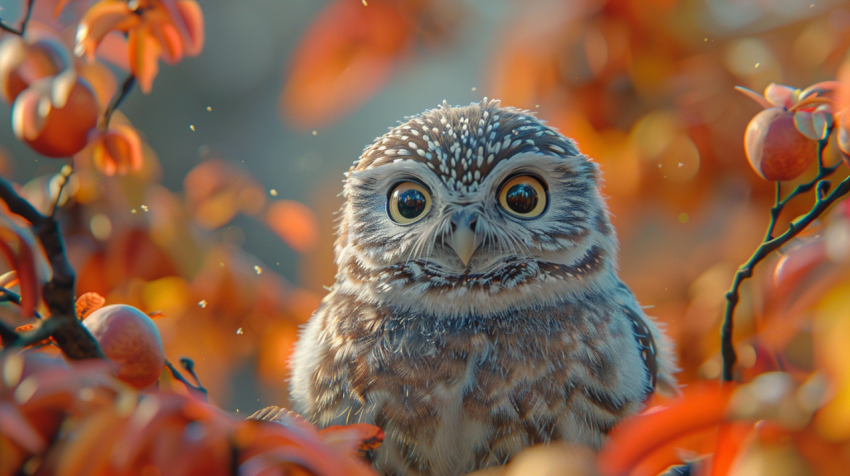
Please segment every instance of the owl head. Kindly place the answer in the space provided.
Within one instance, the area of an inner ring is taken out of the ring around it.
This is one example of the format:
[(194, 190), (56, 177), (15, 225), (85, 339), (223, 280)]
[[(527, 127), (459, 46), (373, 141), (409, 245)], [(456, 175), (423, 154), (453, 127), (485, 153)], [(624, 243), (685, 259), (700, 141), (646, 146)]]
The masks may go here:
[(368, 146), (346, 175), (343, 205), (335, 251), (339, 268), (338, 285), (358, 288), (358, 293), (372, 293), (374, 298), (411, 307), (427, 307), (432, 312), (454, 314), (482, 306), (497, 313), (502, 305), (515, 306), (525, 300), (538, 304), (614, 276), (616, 240), (599, 192), (599, 167), (578, 151), (575, 143), (535, 118), (532, 113), (485, 100), (462, 107), (440, 106), (408, 119)]

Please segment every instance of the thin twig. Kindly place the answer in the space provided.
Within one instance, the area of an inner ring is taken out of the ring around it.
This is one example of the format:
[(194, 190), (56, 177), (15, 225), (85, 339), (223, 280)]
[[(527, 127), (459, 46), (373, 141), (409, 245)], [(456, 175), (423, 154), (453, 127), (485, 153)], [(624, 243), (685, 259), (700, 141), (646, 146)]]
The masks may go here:
[[(19, 306), (21, 305), (21, 297), (16, 293), (4, 287), (0, 286), (0, 301), (6, 301), (11, 302)], [(35, 310), (33, 310), (35, 318), (42, 319), (42, 316)]]
[[(830, 193), (826, 194), (832, 184), (824, 178), (833, 173), (841, 163), (831, 167), (824, 167), (822, 161), (823, 151), (827, 143), (826, 139), (818, 142), (819, 171), (817, 177), (811, 181), (798, 186), (784, 199), (780, 200), (779, 187), (778, 183), (775, 205), (771, 210), (771, 218), (764, 240), (745, 264), (740, 267), (736, 273), (730, 290), (726, 294), (726, 305), (721, 332), (721, 351), (723, 359), (723, 381), (733, 381), (733, 368), (737, 358), (732, 341), (733, 327), (733, 315), (740, 298), (739, 287), (744, 280), (751, 277), (755, 266), (770, 254), (795, 237), (824, 212), (831, 205), (850, 191), (850, 177), (846, 178)], [(817, 186), (815, 204), (806, 214), (799, 219), (790, 223), (787, 230), (777, 237), (772, 236), (778, 218), (785, 205), (793, 198)]]
[(63, 179), (62, 183), (60, 184), (58, 192), (52, 206), (51, 211), (49, 215), (51, 218), (54, 217), (56, 212), (58, 208), (62, 193), (69, 180), (70, 176), (73, 172), (73, 158), (71, 157), (70, 162), (71, 171), (66, 175), (64, 171), (60, 171), (60, 174)]
[(32, 14), (34, 4), (36, 0), (27, 0), (26, 5), (26, 12), (25, 17), (18, 29), (10, 26), (1, 19), (0, 20), (0, 30), (6, 31), (20, 36), (24, 35)]
[(113, 97), (104, 114), (103, 121), (103, 128), (107, 130), (113, 114), (124, 100), (129, 94), (135, 84), (136, 79), (134, 75), (130, 74), (124, 81), (119, 91)]
[(183, 357), (185, 358), (181, 358), (181, 365), (193, 378), (198, 386), (192, 384), (166, 359), (166, 366), (168, 367), (174, 378), (184, 384), (190, 391), (195, 393), (205, 401), (208, 399), (208, 391), (200, 383), (194, 371), (194, 363), (190, 359)]
[(7, 205), (10, 211), (29, 221), (47, 256), (52, 270), (52, 278), (43, 288), (43, 298), (50, 312), (50, 317), (44, 321), (55, 321), (48, 328), (55, 328), (50, 335), (66, 355), (72, 359), (106, 358), (97, 342), (76, 317), (75, 306), (75, 273), (68, 260), (58, 223), (53, 216), (44, 216), (16, 192), (11, 183), (0, 177), (0, 197)]

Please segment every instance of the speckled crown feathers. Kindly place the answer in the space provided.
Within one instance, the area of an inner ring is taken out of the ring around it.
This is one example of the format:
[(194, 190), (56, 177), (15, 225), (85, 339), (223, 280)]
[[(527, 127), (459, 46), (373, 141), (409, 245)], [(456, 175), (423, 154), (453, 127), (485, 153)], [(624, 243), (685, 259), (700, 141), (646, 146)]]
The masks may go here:
[(498, 99), (488, 101), (485, 97), (480, 103), (473, 103), (467, 106), (448, 106), (444, 100), (442, 105), (411, 117), (366, 148), (358, 161), (352, 166), (352, 171), (361, 171), (397, 161), (410, 160), (421, 162), (434, 171), (450, 190), (465, 193), (473, 193), (499, 162), (525, 152), (531, 152), (562, 157), (580, 154), (575, 143), (546, 125), (529, 111), (508, 107), (500, 107)]

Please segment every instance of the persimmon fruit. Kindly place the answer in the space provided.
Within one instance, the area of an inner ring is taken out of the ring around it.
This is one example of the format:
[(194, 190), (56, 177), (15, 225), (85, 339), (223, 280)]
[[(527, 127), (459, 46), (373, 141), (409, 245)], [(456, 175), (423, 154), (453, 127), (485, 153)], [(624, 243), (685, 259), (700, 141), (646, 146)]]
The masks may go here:
[(90, 314), (83, 322), (100, 345), (105, 355), (118, 367), (117, 378), (140, 390), (156, 382), (165, 364), (165, 356), (161, 336), (156, 326), (148, 316), (137, 308), (126, 305), (110, 305), (99, 309)]
[(746, 154), (751, 166), (762, 178), (772, 181), (785, 181), (794, 179), (801, 175), (811, 163), (817, 159), (817, 142), (808, 138), (798, 131), (794, 122), (794, 113), (781, 108), (769, 108), (762, 111), (751, 120), (747, 127), (744, 140)]

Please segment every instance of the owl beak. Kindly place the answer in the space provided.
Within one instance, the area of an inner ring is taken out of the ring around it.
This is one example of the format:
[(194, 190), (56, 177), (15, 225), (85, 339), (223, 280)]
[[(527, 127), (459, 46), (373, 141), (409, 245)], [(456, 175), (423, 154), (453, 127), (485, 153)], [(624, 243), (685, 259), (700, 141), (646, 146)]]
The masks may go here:
[(456, 253), (466, 268), (472, 256), (481, 244), (483, 240), (481, 236), (476, 233), (477, 216), (473, 213), (466, 211), (453, 214), (451, 221), (453, 230), (448, 240), (448, 244)]

